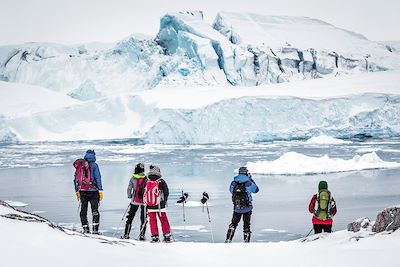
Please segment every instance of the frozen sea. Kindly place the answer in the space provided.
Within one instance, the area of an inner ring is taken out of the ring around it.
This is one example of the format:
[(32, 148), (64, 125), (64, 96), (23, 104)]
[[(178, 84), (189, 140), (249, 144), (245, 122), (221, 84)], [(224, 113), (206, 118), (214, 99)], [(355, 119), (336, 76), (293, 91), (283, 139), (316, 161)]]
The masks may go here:
[[(237, 168), (247, 163), (262, 160), (274, 161), (287, 152), (295, 152), (314, 157), (320, 157), (326, 154), (331, 158), (350, 159), (357, 155), (374, 152), (384, 161), (400, 162), (400, 139), (379, 140), (373, 139), (357, 140), (343, 144), (312, 144), (302, 141), (282, 141), (253, 144), (190, 145), (144, 145), (136, 140), (126, 140), (79, 142), (57, 142), (0, 144), (0, 199), (10, 201), (25, 210), (39, 214), (63, 226), (80, 228), (77, 202), (74, 195), (72, 162), (77, 158), (82, 157), (87, 149), (95, 149), (103, 179), (104, 199), (100, 206), (101, 220), (100, 228), (105, 235), (120, 236), (125, 220), (120, 222), (129, 202), (126, 196), (126, 188), (135, 164), (139, 162), (145, 163), (147, 169), (151, 163), (159, 165), (170, 190), (168, 214), (175, 239), (181, 241), (208, 242), (223, 242), (232, 214), (231, 196), (228, 189)], [(327, 180), (332, 194), (337, 201), (338, 213), (334, 220), (334, 230), (342, 230), (353, 220), (362, 217), (368, 217), (373, 221), (378, 212), (389, 206), (400, 204), (400, 168), (393, 168), (306, 175), (265, 175), (253, 174), (253, 178), (260, 188), (260, 192), (254, 196), (254, 209), (252, 219), (252, 241), (265, 242), (296, 239), (308, 233), (311, 228), (311, 216), (308, 212), (308, 204), (312, 195), (316, 192), (318, 181), (322, 179)], [(210, 194), (210, 206), (211, 224), (199, 201), (204, 190)], [(186, 208), (186, 222), (183, 221), (182, 207), (175, 204), (183, 191), (189, 193), (189, 202)], [(139, 217), (137, 215), (130, 238), (137, 238)], [(238, 242), (243, 240), (241, 223), (233, 241)]]

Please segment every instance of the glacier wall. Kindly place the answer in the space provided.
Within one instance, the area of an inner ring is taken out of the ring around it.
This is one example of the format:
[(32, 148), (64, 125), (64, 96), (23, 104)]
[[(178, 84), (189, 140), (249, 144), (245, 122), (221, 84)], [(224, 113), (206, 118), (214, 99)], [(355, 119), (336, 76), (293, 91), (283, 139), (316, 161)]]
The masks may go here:
[(261, 97), (243, 97), (218, 101), (212, 104), (194, 109), (176, 109), (159, 107), (137, 95), (110, 97), (48, 112), (8, 119), (4, 118), (1, 122), (0, 140), (6, 141), (15, 140), (27, 141), (112, 139), (121, 138), (137, 138), (146, 143), (179, 144), (195, 144), (245, 142), (258, 142), (274, 140), (286, 140), (308, 138), (313, 136), (326, 135), (338, 138), (350, 138), (361, 135), (379, 138), (400, 136), (400, 95), (364, 94), (344, 97), (316, 100), (294, 97), (265, 98)]
[[(236, 86), (252, 86), (358, 73), (400, 69), (400, 54), (391, 51), (385, 45), (370, 41), (361, 35), (337, 28), (324, 22), (310, 18), (298, 17), (268, 16), (246, 13), (219, 13), (212, 24), (205, 22), (201, 13), (197, 12), (168, 13), (161, 18), (159, 31), (156, 37), (131, 36), (117, 43), (93, 49), (91, 44), (71, 46), (43, 43), (29, 43), (21, 45), (0, 47), (0, 80), (37, 85), (77, 97), (83, 100), (90, 100), (98, 97), (160, 87), (177, 87), (210, 86), (230, 84)], [(92, 86), (85, 86), (86, 81), (91, 81)], [(82, 88), (88, 88), (86, 93)]]

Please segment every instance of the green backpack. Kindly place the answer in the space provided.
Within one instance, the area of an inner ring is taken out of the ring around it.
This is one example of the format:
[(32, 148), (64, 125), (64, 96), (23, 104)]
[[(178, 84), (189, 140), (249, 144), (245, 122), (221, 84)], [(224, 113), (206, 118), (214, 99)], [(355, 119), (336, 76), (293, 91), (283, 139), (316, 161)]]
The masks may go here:
[(317, 199), (318, 207), (314, 214), (317, 218), (321, 220), (325, 220), (329, 218), (330, 216), (330, 202), (331, 198), (330, 195), (330, 191), (325, 189), (321, 189), (319, 192)]

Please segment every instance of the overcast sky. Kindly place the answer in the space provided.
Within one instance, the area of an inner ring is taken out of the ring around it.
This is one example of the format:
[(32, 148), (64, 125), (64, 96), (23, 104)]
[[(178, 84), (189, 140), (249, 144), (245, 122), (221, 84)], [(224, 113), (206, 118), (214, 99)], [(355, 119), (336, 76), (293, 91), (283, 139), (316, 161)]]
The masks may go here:
[(400, 0), (394, 0), (236, 0), (104, 0), (0, 0), (0, 44), (14, 44), (33, 41), (38, 42), (52, 42), (70, 44), (95, 41), (106, 42), (115, 42), (133, 33), (145, 33), (155, 36), (159, 27), (159, 20), (162, 15), (172, 11), (203, 10), (207, 20), (212, 21), (218, 11), (232, 11), (241, 12), (246, 11), (269, 15), (284, 15), (307, 16), (321, 19), (336, 26), (360, 33), (372, 40), (400, 40)]

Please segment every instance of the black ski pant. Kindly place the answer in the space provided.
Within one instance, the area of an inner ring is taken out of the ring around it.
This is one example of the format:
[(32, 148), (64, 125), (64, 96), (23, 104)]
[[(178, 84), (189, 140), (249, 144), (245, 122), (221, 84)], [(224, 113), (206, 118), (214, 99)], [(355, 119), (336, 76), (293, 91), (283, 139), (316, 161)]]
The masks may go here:
[(88, 205), (90, 203), (93, 219), (92, 218), (93, 226), (93, 232), (97, 232), (99, 227), (99, 223), (100, 215), (98, 210), (99, 204), (99, 192), (97, 191), (80, 191), (81, 207), (80, 216), (82, 225), (84, 228), (89, 226), (87, 217)]
[(332, 225), (315, 224), (313, 224), (314, 233), (316, 234), (321, 233), (322, 233), (322, 231), (330, 233), (332, 232)]
[(130, 231), (132, 226), (132, 222), (139, 207), (140, 206), (141, 210), (141, 215), (140, 220), (141, 218), (140, 236), (144, 236), (146, 231), (146, 221), (147, 223), (146, 216), (147, 216), (146, 212), (146, 208), (144, 205), (139, 205), (133, 204), (131, 203), (127, 218), (124, 235), (125, 235), (125, 237), (129, 236)]
[(236, 229), (240, 221), (242, 216), (243, 216), (243, 232), (246, 233), (250, 233), (250, 223), (251, 219), (252, 211), (250, 211), (246, 213), (240, 213), (234, 212), (233, 215), (231, 223), (229, 226), (230, 229)]

